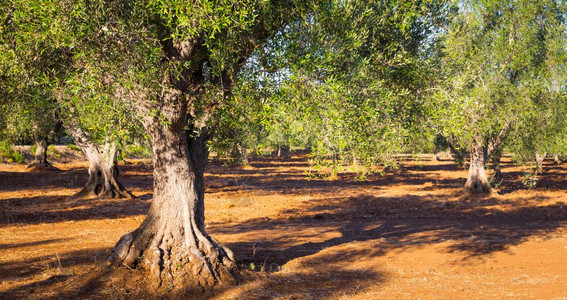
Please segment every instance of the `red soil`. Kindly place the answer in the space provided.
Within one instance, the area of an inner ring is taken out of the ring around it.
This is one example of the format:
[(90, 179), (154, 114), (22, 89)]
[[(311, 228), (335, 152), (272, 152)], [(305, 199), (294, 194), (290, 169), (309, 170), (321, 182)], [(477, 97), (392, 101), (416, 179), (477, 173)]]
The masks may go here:
[[(451, 161), (406, 161), (400, 170), (385, 176), (373, 176), (358, 182), (354, 173), (342, 173), (334, 180), (308, 179), (308, 166), (306, 157), (295, 157), (286, 163), (271, 159), (254, 159), (249, 167), (239, 168), (214, 165), (209, 167), (207, 175), (206, 216), (208, 232), (233, 250), (247, 280), (239, 286), (221, 288), (206, 296), (219, 299), (298, 298), (388, 299), (411, 298), (502, 298), (567, 299), (567, 164), (557, 166), (547, 162), (537, 188), (528, 191), (522, 184), (523, 170), (506, 161), (503, 168), (504, 180), (498, 194), (486, 197), (464, 197), (461, 192), (466, 171), (458, 170)], [(151, 298), (152, 291), (146, 291), (138, 280), (123, 281), (136, 272), (124, 269), (109, 273), (97, 268), (121, 236), (137, 227), (143, 219), (151, 200), (152, 185), (151, 168), (147, 161), (133, 160), (123, 166), (124, 183), (140, 198), (136, 200), (74, 199), (70, 197), (87, 180), (86, 163), (79, 161), (54, 164), (61, 170), (30, 172), (20, 165), (0, 164), (0, 298)]]

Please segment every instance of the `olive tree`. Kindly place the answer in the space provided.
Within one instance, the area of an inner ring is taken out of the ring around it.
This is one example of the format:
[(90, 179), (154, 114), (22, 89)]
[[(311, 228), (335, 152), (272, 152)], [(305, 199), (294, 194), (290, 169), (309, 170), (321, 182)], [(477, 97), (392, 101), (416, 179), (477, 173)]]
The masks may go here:
[(459, 1), (459, 10), (452, 23), (443, 34), (443, 46), (441, 52), (441, 78), (432, 97), (432, 120), (442, 135), (452, 137), (455, 143), (469, 145), (470, 159), (469, 171), (465, 189), (471, 193), (488, 193), (491, 188), (485, 169), (486, 160), (492, 156), (498, 160), (507, 139), (513, 132), (519, 129), (522, 121), (539, 99), (534, 91), (543, 87), (549, 88), (555, 73), (562, 68), (561, 63), (557, 64), (565, 47), (564, 3), (560, 1), (481, 1)]
[[(57, 104), (48, 89), (48, 84), (44, 74), (52, 65), (46, 64), (33, 49), (26, 47), (15, 47), (23, 41), (14, 38), (19, 24), (19, 20), (15, 20), (9, 6), (2, 6), (3, 23), (0, 28), (0, 72), (1, 91), (0, 105), (2, 112), (2, 138), (14, 141), (33, 141), (36, 147), (34, 162), (29, 166), (36, 168), (48, 168), (52, 166), (47, 159), (47, 148), (49, 144), (56, 140), (61, 128), (61, 121)], [(41, 43), (35, 40), (36, 45)]]
[(316, 1), (150, 1), (81, 1), (59, 2), (29, 1), (26, 5), (34, 8), (24, 11), (35, 19), (40, 19), (51, 26), (38, 28), (32, 32), (46, 41), (48, 47), (54, 48), (67, 63), (69, 72), (56, 77), (54, 88), (58, 101), (69, 101), (83, 94), (74, 82), (78, 82), (92, 87), (102, 86), (114, 102), (118, 101), (131, 109), (142, 124), (151, 144), (154, 167), (154, 197), (148, 215), (138, 229), (123, 236), (112, 251), (110, 260), (114, 265), (145, 269), (156, 286), (184, 289), (190, 287), (209, 287), (215, 284), (234, 282), (239, 276), (232, 252), (206, 233), (204, 219), (204, 171), (208, 154), (207, 142), (218, 122), (218, 110), (231, 98), (235, 75), (251, 54), (272, 35), (289, 23), (300, 19), (316, 7)]
[(98, 69), (75, 63), (82, 60), (72, 50), (74, 29), (66, 28), (64, 21), (53, 26), (62, 11), (60, 5), (37, 2), (8, 1), (2, 7), (4, 19), (1, 35), (3, 48), (2, 59), (6, 80), (10, 81), (8, 94), (10, 98), (3, 103), (14, 110), (10, 115), (13, 126), (13, 134), (21, 135), (27, 133), (36, 140), (37, 148), (36, 163), (46, 164), (46, 143), (63, 124), (67, 132), (81, 149), (89, 162), (89, 180), (77, 196), (92, 194), (107, 197), (131, 197), (117, 178), (119, 172), (116, 163), (117, 143), (135, 131), (136, 123), (123, 105), (113, 102), (107, 88), (98, 81), (93, 80)]
[(513, 155), (514, 159), (521, 163), (536, 161), (536, 169), (538, 172), (542, 171), (542, 161), (548, 153), (556, 156), (567, 154), (567, 124), (565, 118), (567, 114), (567, 100), (565, 91), (550, 90), (548, 86), (540, 86), (536, 93), (537, 100), (520, 122), (519, 127), (510, 138), (512, 138), (507, 148)]
[(115, 99), (113, 91), (106, 85), (99, 82), (101, 76), (96, 69), (76, 67), (71, 74), (67, 75), (65, 85), (57, 87), (58, 103), (62, 107), (66, 131), (84, 154), (89, 163), (88, 171), (89, 175), (88, 181), (76, 196), (82, 196), (95, 195), (100, 197), (123, 198), (129, 198), (134, 197), (122, 184), (119, 179), (120, 171), (118, 166), (117, 157), (119, 148), (127, 143), (144, 139), (142, 128), (135, 116), (121, 101)]
[(59, 114), (56, 103), (51, 99), (37, 89), (26, 87), (21, 90), (16, 87), (11, 86), (5, 96), (4, 100), (0, 104), (0, 108), (3, 112), (2, 117), (4, 125), (1, 137), (14, 142), (22, 141), (35, 143), (35, 160), (27, 167), (35, 169), (48, 169), (53, 168), (47, 157), (47, 149), (50, 144), (57, 140), (61, 132), (62, 123)]
[(318, 137), (313, 142), (314, 155), (320, 162), (330, 158), (334, 162), (344, 161), (373, 166), (380, 163), (388, 165), (393, 163), (393, 154), (406, 151), (411, 152), (427, 146), (419, 143), (427, 135), (423, 127), (424, 115), (423, 96), (425, 88), (429, 86), (430, 54), (436, 43), (435, 33), (446, 21), (447, 14), (453, 9), (448, 1), (419, 1), (410, 4), (403, 1), (346, 1), (336, 6), (331, 6), (317, 13), (312, 19), (297, 25), (302, 28), (289, 33), (298, 35), (289, 47), (289, 52), (298, 60), (290, 70), (291, 75), (282, 85), (279, 97), (290, 101), (280, 101), (284, 111), (297, 111), (299, 117), (292, 120)]
[[(444, 23), (452, 7), (447, 1), (420, 1), (410, 4), (400, 1), (336, 1), (333, 5), (321, 6), (313, 14), (299, 22), (291, 23), (272, 37), (251, 57), (246, 65), (246, 84), (264, 92), (261, 96), (262, 105), (253, 108), (244, 100), (229, 108), (242, 118), (233, 124), (243, 125), (241, 130), (232, 130), (230, 136), (250, 136), (248, 128), (264, 137), (253, 138), (262, 145), (278, 149), (284, 157), (291, 146), (311, 149), (317, 164), (327, 164), (330, 158), (332, 168), (337, 168), (339, 164), (347, 162), (371, 166), (392, 163), (393, 153), (417, 151), (429, 147), (426, 139), (432, 130), (425, 130), (423, 115), (423, 90), (429, 83), (429, 57), (436, 40), (433, 34)], [(245, 126), (246, 119), (260, 122), (262, 126)], [(249, 93), (243, 97), (256, 97), (255, 93)], [(242, 104), (248, 108), (242, 110), (236, 109)]]

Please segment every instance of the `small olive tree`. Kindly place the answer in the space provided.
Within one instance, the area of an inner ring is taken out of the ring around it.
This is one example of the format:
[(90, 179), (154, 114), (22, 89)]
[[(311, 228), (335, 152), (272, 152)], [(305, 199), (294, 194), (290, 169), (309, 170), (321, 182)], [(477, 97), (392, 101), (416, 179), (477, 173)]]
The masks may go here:
[[(532, 108), (538, 106), (539, 97), (537, 90), (549, 92), (554, 80), (564, 67), (565, 35), (565, 24), (564, 19), (565, 3), (558, 1), (500, 1), (480, 0), (459, 2), (459, 12), (443, 36), (439, 85), (434, 90), (432, 97), (432, 123), (436, 125), (440, 133), (447, 137), (452, 137), (456, 144), (470, 144), (470, 166), (465, 189), (471, 193), (488, 193), (491, 187), (485, 172), (485, 165), (488, 158), (493, 157), (498, 161), (503, 147), (510, 136), (522, 127), (523, 122), (527, 120)], [(528, 126), (538, 126), (534, 122)]]

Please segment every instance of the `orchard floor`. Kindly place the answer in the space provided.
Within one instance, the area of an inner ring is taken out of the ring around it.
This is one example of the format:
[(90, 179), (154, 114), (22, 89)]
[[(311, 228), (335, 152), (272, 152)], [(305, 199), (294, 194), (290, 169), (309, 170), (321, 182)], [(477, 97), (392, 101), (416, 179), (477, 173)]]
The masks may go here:
[[(269, 158), (254, 159), (249, 167), (226, 167), (219, 164), (210, 165), (207, 175), (206, 216), (208, 232), (233, 250), (247, 280), (241, 285), (219, 289), (207, 297), (218, 299), (469, 299), (567, 299), (567, 163), (558, 166), (547, 160), (537, 188), (529, 190), (522, 184), (523, 170), (507, 160), (503, 166), (504, 180), (497, 195), (482, 197), (462, 197), (462, 188), (467, 171), (458, 170), (451, 161), (404, 161), (401, 169), (382, 177), (377, 175), (360, 182), (353, 173), (345, 173), (334, 179), (308, 179), (309, 168), (306, 156), (296, 157), (284, 162)], [(28, 171), (21, 165), (0, 164), (0, 299), (88, 298), (92, 299), (152, 298), (142, 285), (120, 283), (124, 273), (136, 273), (123, 268), (122, 275), (101, 274), (93, 281), (79, 280), (87, 274), (93, 274), (121, 236), (137, 227), (142, 221), (152, 199), (151, 165), (146, 160), (132, 160), (122, 167), (124, 174), (123, 181), (139, 198), (135, 200), (75, 199), (70, 198), (87, 179), (86, 162), (78, 161), (54, 164), (60, 171)]]

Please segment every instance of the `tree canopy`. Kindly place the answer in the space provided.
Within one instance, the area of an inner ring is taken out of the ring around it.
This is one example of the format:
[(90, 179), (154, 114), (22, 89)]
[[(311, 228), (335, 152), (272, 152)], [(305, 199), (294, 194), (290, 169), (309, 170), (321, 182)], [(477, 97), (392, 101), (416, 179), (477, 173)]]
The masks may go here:
[(121, 237), (108, 259), (113, 265), (144, 269), (157, 287), (186, 290), (239, 281), (238, 268), (231, 250), (206, 234), (204, 216), (204, 172), (210, 148), (226, 152), (246, 149), (305, 147), (319, 162), (360, 163), (369, 166), (393, 164), (393, 154), (431, 151), (435, 134), (446, 139), (455, 148), (469, 150), (469, 177), (465, 187), (471, 192), (487, 192), (491, 189), (484, 168), (489, 157), (499, 158), (504, 148), (524, 158), (531, 152), (565, 153), (566, 131), (565, 63), (567, 56), (566, 4), (560, 0), (526, 1), (454, 1), (432, 0), (414, 1), (310, 0), (203, 0), (85, 1), (1, 0), (0, 5), (0, 97), (2, 134), (13, 135), (50, 127), (56, 113), (91, 161), (90, 174), (111, 179), (92, 189), (109, 191), (115, 176), (116, 145), (145, 137), (152, 147), (154, 191), (151, 207), (141, 227)]

